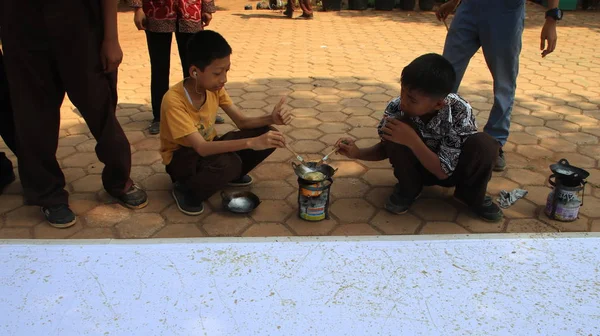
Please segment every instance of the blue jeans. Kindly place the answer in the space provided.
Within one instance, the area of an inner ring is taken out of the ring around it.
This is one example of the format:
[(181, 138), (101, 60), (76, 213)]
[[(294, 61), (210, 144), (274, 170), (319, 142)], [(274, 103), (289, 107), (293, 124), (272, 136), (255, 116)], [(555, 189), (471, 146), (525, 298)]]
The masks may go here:
[(451, 25), (445, 42), (443, 54), (454, 66), (457, 78), (453, 92), (457, 92), (469, 62), (478, 49), (482, 47), (485, 60), (493, 78), (494, 94), (494, 101), (487, 124), (483, 131), (492, 136), (503, 146), (506, 142), (509, 134), (510, 120), (516, 89), (516, 83), (519, 67), (519, 60), (522, 44), (522, 33), (524, 28), (525, 10), (525, 0), (463, 0), (459, 6)]

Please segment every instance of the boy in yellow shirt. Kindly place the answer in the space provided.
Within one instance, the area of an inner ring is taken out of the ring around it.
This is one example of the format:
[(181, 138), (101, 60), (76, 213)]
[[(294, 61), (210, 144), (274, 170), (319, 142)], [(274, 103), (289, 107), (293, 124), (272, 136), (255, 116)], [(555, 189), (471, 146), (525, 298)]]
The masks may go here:
[[(167, 171), (174, 184), (172, 194), (180, 210), (187, 215), (200, 215), (204, 210), (202, 202), (227, 185), (238, 186), (245, 186), (252, 183), (252, 178), (247, 174), (271, 154), (274, 150), (285, 146), (285, 136), (269, 125), (285, 125), (291, 121), (291, 114), (283, 109), (284, 98), (275, 106), (272, 113), (261, 117), (246, 117), (231, 100), (224, 87), (230, 67), (231, 47), (221, 35), (213, 31), (205, 30), (197, 33), (190, 39), (187, 49), (187, 57), (190, 62), (189, 77), (172, 87), (164, 96), (161, 107), (160, 136), (161, 143), (160, 152)], [(219, 137), (214, 127), (219, 106), (223, 109), (239, 129)]]

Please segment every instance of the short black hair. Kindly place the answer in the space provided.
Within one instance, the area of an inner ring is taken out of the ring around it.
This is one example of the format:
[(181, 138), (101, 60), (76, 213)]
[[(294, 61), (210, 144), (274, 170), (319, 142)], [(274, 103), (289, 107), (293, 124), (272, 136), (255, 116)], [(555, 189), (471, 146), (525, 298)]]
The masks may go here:
[(202, 71), (215, 60), (226, 57), (232, 54), (232, 49), (231, 47), (222, 35), (214, 31), (208, 30), (204, 30), (196, 33), (189, 39), (187, 46), (187, 57), (189, 64), (197, 67)]
[(452, 92), (456, 79), (456, 73), (451, 63), (441, 55), (433, 53), (429, 53), (418, 57), (404, 68), (401, 75), (401, 85), (410, 90), (416, 90), (432, 98), (436, 99), (445, 97)]

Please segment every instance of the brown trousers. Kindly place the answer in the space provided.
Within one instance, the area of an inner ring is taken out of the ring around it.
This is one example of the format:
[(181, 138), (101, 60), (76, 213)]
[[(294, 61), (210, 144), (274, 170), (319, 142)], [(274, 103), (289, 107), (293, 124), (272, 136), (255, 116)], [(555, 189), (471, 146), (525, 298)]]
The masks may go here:
[[(0, 136), (9, 149), (16, 155), (16, 146), (14, 126), (13, 113), (9, 95), (8, 82), (6, 76), (2, 51), (0, 49)], [(12, 173), (13, 167), (12, 162), (9, 160), (4, 152), (0, 152), (0, 181), (5, 180)]]
[(427, 170), (408, 147), (390, 142), (385, 142), (386, 153), (394, 169), (394, 174), (398, 181), (396, 192), (401, 192), (400, 197), (411, 199), (417, 197), (425, 186), (439, 185), (446, 187), (456, 187), (455, 192), (456, 197), (470, 206), (482, 205), (486, 192), (488, 183), (492, 176), (492, 172), (499, 149), (499, 143), (490, 136), (484, 133), (478, 133), (469, 137), (464, 143), (457, 167), (452, 175), (447, 180), (440, 180)]
[[(303, 13), (308, 15), (313, 14), (313, 12), (311, 4), (311, 0), (298, 0), (301, 10), (302, 8)], [(296, 2), (292, 0), (288, 0), (286, 7), (287, 11), (292, 12), (294, 11), (294, 2)]]
[(105, 165), (102, 175), (103, 186), (112, 196), (119, 196), (131, 186), (130, 174), (131, 162), (130, 144), (115, 116), (117, 100), (117, 73), (103, 74), (100, 53), (103, 37), (102, 13), (99, 1), (81, 1), (59, 0), (53, 1), (21, 0), (17, 1), (3, 1), (2, 23), (2, 38), (6, 67), (14, 111), (16, 135), (19, 152), (19, 172), (27, 203), (34, 205), (48, 206), (68, 203), (68, 194), (65, 188), (65, 179), (56, 158), (60, 120), (60, 108), (66, 92), (85, 120), (92, 134), (97, 141), (96, 154)]
[[(187, 197), (195, 204), (204, 201), (223, 188), (230, 182), (247, 174), (270, 155), (275, 149), (256, 151), (248, 149), (235, 152), (219, 154), (205, 157), (200, 156), (193, 148), (183, 147), (175, 151), (171, 162), (165, 167), (173, 182), (179, 182), (183, 187)], [(213, 141), (232, 140), (257, 137), (275, 128), (269, 127), (229, 132)]]

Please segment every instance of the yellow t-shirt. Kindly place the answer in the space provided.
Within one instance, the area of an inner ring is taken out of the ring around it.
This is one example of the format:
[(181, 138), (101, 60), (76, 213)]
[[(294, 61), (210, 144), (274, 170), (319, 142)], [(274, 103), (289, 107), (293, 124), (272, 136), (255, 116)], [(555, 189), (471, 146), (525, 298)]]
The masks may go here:
[(206, 90), (206, 100), (204, 104), (200, 109), (196, 109), (192, 104), (188, 95), (183, 85), (183, 81), (174, 86), (164, 95), (161, 106), (160, 139), (160, 153), (164, 164), (167, 165), (171, 162), (173, 156), (173, 152), (182, 147), (191, 147), (184, 137), (198, 131), (206, 141), (211, 141), (216, 137), (217, 133), (214, 127), (218, 108), (231, 105), (233, 102), (224, 88), (216, 92)]

